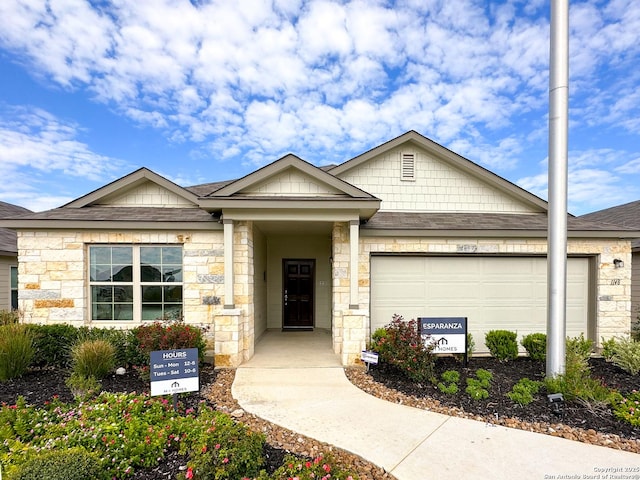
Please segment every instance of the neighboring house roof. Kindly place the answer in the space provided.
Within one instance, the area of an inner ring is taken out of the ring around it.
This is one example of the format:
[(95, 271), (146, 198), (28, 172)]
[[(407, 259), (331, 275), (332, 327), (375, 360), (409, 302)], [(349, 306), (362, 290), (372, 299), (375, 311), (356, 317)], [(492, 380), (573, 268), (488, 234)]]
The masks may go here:
[[(625, 228), (640, 230), (640, 200), (583, 215), (579, 218), (589, 221), (598, 222)], [(637, 239), (632, 242), (633, 249), (640, 249), (640, 239)]]
[[(0, 228), (0, 255), (13, 256), (17, 255), (17, 239), (15, 231), (5, 228)], [(31, 211), (23, 207), (0, 201), (0, 219), (7, 219), (23, 215), (31, 212)]]

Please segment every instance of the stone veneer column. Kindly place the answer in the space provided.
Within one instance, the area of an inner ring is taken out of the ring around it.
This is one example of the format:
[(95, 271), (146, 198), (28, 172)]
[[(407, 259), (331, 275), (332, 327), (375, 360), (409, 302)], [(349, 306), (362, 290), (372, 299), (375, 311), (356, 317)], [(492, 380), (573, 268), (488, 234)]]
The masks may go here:
[(350, 223), (349, 245), (350, 265), (349, 271), (350, 285), (349, 284), (350, 294), (349, 309), (358, 309), (359, 300), (358, 295), (358, 288), (359, 284), (358, 280), (359, 274), (359, 220), (352, 220)]
[[(224, 307), (215, 318), (215, 365), (221, 367), (236, 367), (253, 356), (254, 346), (254, 309), (253, 302), (254, 298), (253, 273), (253, 224), (249, 222), (236, 222), (232, 237), (233, 246), (227, 246), (227, 223), (225, 223), (225, 292), (229, 282), (228, 275), (233, 279), (232, 289), (233, 293), (232, 304), (228, 305), (229, 299), (225, 296), (225, 303)], [(229, 249), (232, 253), (231, 269), (228, 268), (227, 262)]]
[(332, 234), (333, 244), (332, 256), (333, 260), (332, 268), (333, 286), (333, 306), (332, 311), (333, 321), (332, 332), (334, 352), (340, 355), (343, 365), (351, 365), (359, 363), (360, 353), (366, 346), (369, 318), (369, 313), (367, 309), (359, 309), (353, 300), (357, 302), (359, 262), (359, 235), (353, 233), (353, 228), (358, 229), (360, 225), (352, 223), (335, 223)]
[(224, 305), (225, 309), (234, 309), (234, 226), (233, 220), (227, 220), (223, 220), (224, 232)]

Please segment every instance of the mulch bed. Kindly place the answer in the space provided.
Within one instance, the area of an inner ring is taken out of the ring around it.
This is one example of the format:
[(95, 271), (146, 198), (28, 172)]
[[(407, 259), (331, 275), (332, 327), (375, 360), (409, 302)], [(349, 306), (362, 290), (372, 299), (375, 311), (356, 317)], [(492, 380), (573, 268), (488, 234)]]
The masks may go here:
[[(422, 407), (442, 412), (544, 433), (557, 433), (561, 429), (563, 437), (640, 452), (640, 429), (616, 418), (608, 406), (591, 404), (579, 401), (565, 402), (562, 414), (554, 413), (543, 389), (529, 405), (522, 406), (509, 399), (506, 395), (520, 379), (543, 380), (545, 376), (545, 364), (523, 357), (507, 362), (500, 362), (492, 358), (472, 358), (466, 369), (453, 357), (438, 358), (435, 372), (438, 379), (447, 370), (456, 370), (460, 372), (459, 392), (455, 394), (445, 394), (430, 383), (420, 384), (409, 380), (394, 368), (382, 365), (372, 367), (368, 375), (374, 382), (387, 388), (392, 392), (400, 392), (417, 403), (424, 402)], [(601, 358), (592, 358), (590, 362), (591, 376), (624, 394), (640, 389), (640, 375), (631, 375)], [(475, 371), (480, 368), (488, 370), (493, 374), (489, 398), (485, 400), (474, 400), (465, 391), (466, 377), (474, 377)], [(591, 441), (584, 436), (597, 436), (602, 439)]]

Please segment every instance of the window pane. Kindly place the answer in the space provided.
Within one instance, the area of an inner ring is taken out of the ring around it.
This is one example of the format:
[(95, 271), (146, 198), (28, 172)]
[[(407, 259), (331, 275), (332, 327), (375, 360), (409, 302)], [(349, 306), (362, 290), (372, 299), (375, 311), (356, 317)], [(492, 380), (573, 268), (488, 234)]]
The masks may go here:
[(90, 260), (91, 264), (111, 264), (111, 247), (103, 247), (91, 246), (90, 249)]
[(112, 263), (116, 264), (120, 263), (121, 264), (132, 265), (132, 247), (112, 247)]
[(164, 287), (164, 299), (165, 303), (182, 303), (182, 286), (177, 285), (179, 286)]
[(140, 252), (141, 264), (145, 265), (160, 265), (162, 261), (162, 247), (141, 247)]
[(158, 267), (150, 265), (143, 265), (139, 268), (141, 268), (141, 281), (146, 282), (159, 282), (163, 279), (160, 271)]
[(163, 270), (163, 276), (164, 282), (182, 282), (182, 269), (181, 265), (164, 265)]
[(133, 320), (133, 286), (123, 286), (101, 285), (101, 286), (91, 286), (92, 302), (92, 320)]
[(90, 246), (90, 281), (107, 282), (111, 281), (124, 282), (132, 282), (132, 247), (116, 247)]
[(13, 289), (17, 289), (18, 287), (18, 271), (17, 267), (11, 267), (10, 270), (10, 274), (11, 278), (10, 283), (10, 288)]
[(18, 309), (18, 291), (16, 290), (12, 290), (11, 293), (11, 306), (12, 310), (14, 310)]
[(182, 247), (162, 247), (162, 260), (163, 264), (173, 264), (182, 265)]
[(163, 319), (163, 313), (162, 304), (145, 303), (142, 307), (142, 320), (148, 321), (161, 320)]
[(132, 265), (113, 265), (113, 273), (112, 277), (113, 281), (120, 282), (133, 282), (132, 271)]

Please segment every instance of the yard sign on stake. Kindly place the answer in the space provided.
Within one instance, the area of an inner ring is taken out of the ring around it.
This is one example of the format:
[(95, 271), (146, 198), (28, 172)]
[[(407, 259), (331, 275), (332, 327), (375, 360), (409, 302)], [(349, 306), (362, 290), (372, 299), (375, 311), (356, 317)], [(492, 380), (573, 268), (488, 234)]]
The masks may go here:
[(199, 370), (198, 365), (199, 361), (197, 348), (191, 348), (187, 349), (182, 349), (159, 351), (151, 351), (150, 363), (151, 396), (172, 394), (174, 408), (177, 408), (177, 394), (180, 393), (199, 391)]
[(422, 317), (417, 320), (419, 320), (419, 331), (422, 339), (425, 345), (436, 344), (432, 353), (439, 354), (463, 354), (465, 367), (468, 363), (467, 350), (467, 317)]

